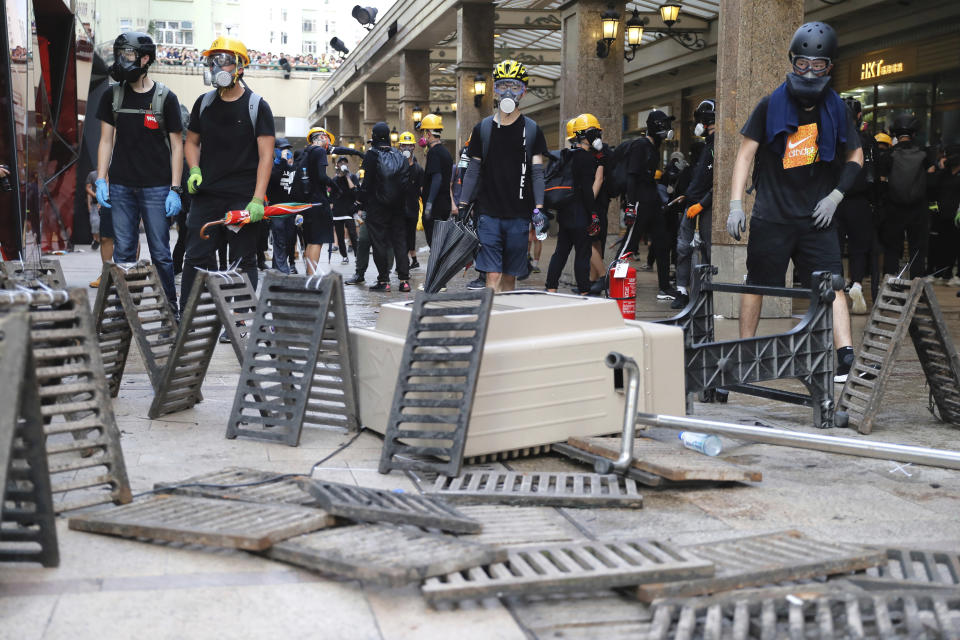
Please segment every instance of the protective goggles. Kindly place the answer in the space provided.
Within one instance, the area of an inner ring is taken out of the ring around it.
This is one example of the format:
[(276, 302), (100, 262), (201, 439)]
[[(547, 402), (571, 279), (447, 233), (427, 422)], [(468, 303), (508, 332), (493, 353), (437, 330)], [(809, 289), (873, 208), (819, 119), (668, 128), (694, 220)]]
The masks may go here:
[(207, 57), (206, 63), (208, 67), (216, 66), (222, 68), (231, 65), (237, 65), (237, 59), (234, 54), (223, 52), (216, 52)]
[(815, 73), (822, 73), (830, 67), (832, 61), (828, 58), (820, 58), (801, 56), (798, 55), (793, 57), (792, 64), (795, 71), (800, 74), (812, 71)]
[(497, 93), (508, 93), (508, 92), (517, 94), (521, 93), (525, 90), (526, 86), (522, 81), (514, 79), (502, 79), (494, 81), (494, 91)]
[(118, 53), (120, 57), (129, 62), (133, 62), (137, 61), (138, 57), (138, 51), (133, 47), (129, 46), (125, 46), (119, 49)]

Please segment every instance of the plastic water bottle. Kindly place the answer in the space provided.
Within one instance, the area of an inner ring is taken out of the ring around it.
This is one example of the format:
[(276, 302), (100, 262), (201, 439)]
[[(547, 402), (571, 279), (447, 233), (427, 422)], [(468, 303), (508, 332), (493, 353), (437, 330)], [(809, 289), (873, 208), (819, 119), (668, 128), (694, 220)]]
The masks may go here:
[(534, 209), (532, 220), (534, 227), (537, 240), (542, 241), (547, 238), (546, 223), (546, 216), (538, 209)]
[(683, 442), (684, 446), (688, 448), (709, 456), (717, 456), (722, 450), (722, 441), (715, 435), (683, 431), (678, 434), (678, 438)]

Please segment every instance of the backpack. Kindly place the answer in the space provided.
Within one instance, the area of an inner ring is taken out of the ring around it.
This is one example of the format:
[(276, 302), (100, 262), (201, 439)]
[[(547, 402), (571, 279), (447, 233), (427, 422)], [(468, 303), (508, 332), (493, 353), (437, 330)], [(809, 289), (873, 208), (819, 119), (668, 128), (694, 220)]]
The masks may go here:
[(629, 179), (627, 174), (629, 156), (634, 146), (640, 138), (634, 139), (622, 142), (615, 147), (609, 165), (613, 168), (606, 172), (604, 185), (610, 198), (614, 198), (626, 195), (627, 187)]
[[(122, 108), (122, 104), (124, 93), (124, 85), (118, 83), (112, 85), (112, 110), (115, 124), (117, 115), (122, 113), (143, 115), (150, 114), (156, 119), (159, 131), (166, 132), (163, 110), (163, 106), (166, 98), (170, 90), (162, 83), (154, 81), (155, 89), (149, 109), (144, 109)], [(169, 151), (170, 146), (169, 137), (164, 134), (163, 139)]]
[(294, 165), (294, 172), (289, 191), (290, 202), (306, 203), (310, 202), (310, 194), (309, 161), (309, 147), (300, 154)]
[(404, 202), (404, 193), (407, 186), (408, 164), (406, 159), (398, 149), (374, 147), (378, 153), (378, 163), (376, 189), (374, 196), (377, 202), (385, 206), (389, 206)]
[(572, 203), (574, 199), (573, 152), (569, 148), (556, 152), (550, 152), (551, 162), (545, 174), (544, 204), (547, 209), (560, 209)]
[(889, 196), (892, 201), (901, 204), (916, 204), (924, 199), (926, 190), (925, 167), (924, 167), (926, 155), (924, 150), (914, 147), (895, 147), (892, 153), (892, 164), (888, 180)]

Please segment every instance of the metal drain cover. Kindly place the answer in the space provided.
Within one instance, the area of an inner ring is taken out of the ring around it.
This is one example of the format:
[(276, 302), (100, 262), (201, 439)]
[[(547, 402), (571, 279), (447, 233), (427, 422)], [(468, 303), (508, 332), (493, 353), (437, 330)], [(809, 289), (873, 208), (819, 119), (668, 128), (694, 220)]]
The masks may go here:
[(642, 508), (643, 502), (634, 481), (615, 474), (603, 475), (588, 473), (530, 472), (480, 471), (467, 471), (457, 478), (438, 477), (434, 486), (425, 493), (455, 504), (498, 504), (575, 507), (603, 507)]

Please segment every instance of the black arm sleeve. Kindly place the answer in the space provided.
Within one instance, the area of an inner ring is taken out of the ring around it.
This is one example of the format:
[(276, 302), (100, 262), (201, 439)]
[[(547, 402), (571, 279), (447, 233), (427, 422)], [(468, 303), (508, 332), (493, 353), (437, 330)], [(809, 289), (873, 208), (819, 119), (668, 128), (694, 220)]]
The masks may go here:
[(428, 195), (424, 203), (425, 208), (429, 202), (431, 208), (440, 191), (443, 182), (441, 173), (433, 173), (432, 176)]
[(852, 161), (849, 161), (844, 164), (838, 184), (837, 188), (841, 193), (846, 194), (853, 186), (862, 168), (861, 164)]

